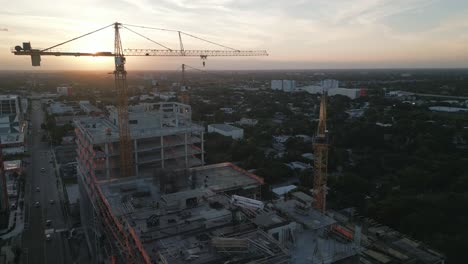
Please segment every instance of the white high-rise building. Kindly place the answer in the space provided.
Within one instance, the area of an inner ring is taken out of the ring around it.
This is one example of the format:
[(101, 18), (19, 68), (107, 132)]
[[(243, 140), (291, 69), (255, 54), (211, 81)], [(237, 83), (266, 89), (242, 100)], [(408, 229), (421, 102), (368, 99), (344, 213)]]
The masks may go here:
[(325, 90), (337, 88), (339, 87), (339, 82), (340, 81), (331, 79), (321, 80), (321, 86), (326, 89)]
[(281, 80), (272, 80), (271, 83), (271, 89), (274, 90), (282, 90), (283, 85), (283, 81)]
[(296, 81), (294, 80), (272, 80), (271, 83), (271, 89), (274, 90), (281, 90), (286, 92), (290, 92), (295, 91), (296, 87)]

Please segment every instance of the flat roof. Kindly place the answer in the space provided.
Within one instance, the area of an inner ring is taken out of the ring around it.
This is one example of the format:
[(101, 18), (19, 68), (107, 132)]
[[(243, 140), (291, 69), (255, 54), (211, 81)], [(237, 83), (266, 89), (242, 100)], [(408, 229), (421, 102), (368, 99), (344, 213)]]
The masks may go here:
[[(157, 177), (151, 177), (143, 178), (133, 177), (99, 181), (98, 184), (114, 216), (124, 218), (130, 225), (141, 242), (147, 253), (152, 259), (156, 259), (158, 254), (162, 254), (170, 263), (205, 263), (204, 260), (222, 260), (226, 257), (217, 247), (210, 251), (197, 252), (197, 260), (190, 261), (186, 259), (187, 255), (181, 256), (168, 253), (166, 249), (179, 248), (190, 256), (192, 247), (197, 240), (202, 232), (210, 238), (222, 234), (230, 234), (247, 230), (244, 228), (240, 230), (233, 227), (229, 228), (232, 224), (232, 206), (228, 196), (223, 193), (217, 194), (217, 192), (228, 191), (237, 188), (243, 188), (247, 189), (259, 186), (263, 183), (263, 179), (240, 168), (230, 163), (222, 163), (189, 169), (188, 174), (181, 174), (187, 182), (186, 186), (178, 185), (175, 192), (166, 193), (161, 185), (165, 178)], [(167, 174), (173, 179), (178, 180), (175, 175)], [(207, 240), (207, 247), (212, 247), (211, 242)], [(250, 224), (251, 229), (256, 232), (255, 226)], [(191, 186), (191, 179), (195, 184)], [(258, 236), (253, 232), (251, 236)]]
[(21, 168), (21, 160), (13, 160), (9, 161), (5, 161), (3, 162), (5, 170), (5, 171), (16, 170)]
[(264, 184), (264, 180), (260, 177), (241, 168), (229, 162), (222, 163), (202, 166), (200, 167), (195, 167), (190, 169), (191, 172), (196, 172), (197, 186), (201, 187), (205, 184), (205, 180), (210, 189), (216, 192), (220, 191), (224, 191), (235, 187), (241, 185), (247, 187), (245, 188), (258, 186)]
[(214, 128), (228, 132), (237, 130), (241, 130), (243, 129), (227, 124), (211, 124), (208, 126), (214, 127)]
[[(119, 141), (119, 132), (118, 127), (111, 122), (107, 117), (88, 117), (86, 118), (80, 118), (74, 119), (75, 125), (90, 138), (91, 142), (96, 144), (111, 141)], [(192, 131), (193, 132), (204, 132), (204, 127), (192, 123), (188, 126), (176, 127), (148, 128), (143, 128), (130, 126), (130, 133), (132, 138), (149, 138), (153, 137), (170, 135)]]
[(281, 196), (287, 193), (292, 190), (296, 189), (298, 187), (295, 185), (286, 185), (288, 186), (283, 186), (275, 188), (272, 189), (272, 192), (279, 196)]
[(334, 219), (328, 216), (323, 214), (317, 210), (311, 207), (307, 208), (302, 212), (301, 212), (295, 208), (299, 202), (295, 200), (288, 200), (284, 201), (279, 201), (274, 204), (276, 208), (277, 208), (281, 211), (286, 214), (292, 219), (304, 225), (310, 229), (320, 229), (331, 225), (337, 222)]

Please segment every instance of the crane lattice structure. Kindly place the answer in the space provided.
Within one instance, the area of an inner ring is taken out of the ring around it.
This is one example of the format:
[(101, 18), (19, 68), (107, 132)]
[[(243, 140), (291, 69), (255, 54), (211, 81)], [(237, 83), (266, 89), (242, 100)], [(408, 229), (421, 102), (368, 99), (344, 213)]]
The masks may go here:
[[(208, 56), (268, 56), (266, 50), (239, 50), (207, 40), (191, 34), (181, 31), (125, 24), (117, 22), (55, 45), (45, 49), (32, 49), (30, 42), (24, 42), (22, 46), (16, 46), (11, 50), (14, 55), (31, 56), (32, 66), (40, 66), (41, 56), (107, 57), (113, 57), (115, 64), (114, 76), (117, 99), (117, 103), (119, 135), (120, 169), (120, 177), (128, 177), (134, 175), (133, 165), (132, 148), (129, 124), (128, 107), (128, 90), (126, 77), (127, 73), (125, 67), (126, 57), (131, 56), (156, 56), (173, 57), (177, 56), (194, 57), (200, 57), (203, 61), (203, 66)], [(99, 210), (100, 217), (106, 229), (110, 231), (111, 237), (119, 246), (120, 250), (119, 254), (126, 259), (125, 263), (151, 263), (150, 258), (142, 250), (142, 245), (131, 228), (128, 223), (123, 223), (113, 216), (111, 212), (110, 207), (97, 184), (97, 179), (92, 177), (92, 187), (96, 205)], [(115, 32), (114, 41), (114, 52), (109, 51), (91, 52), (78, 52), (57, 50), (60, 46), (108, 28), (113, 28)], [(174, 32), (178, 34), (180, 47), (177, 49), (172, 49), (137, 32), (130, 28), (140, 28), (157, 30), (162, 31)], [(161, 47), (163, 49), (124, 49), (121, 42), (120, 31), (123, 28)], [(194, 38), (224, 48), (217, 50), (189, 50), (185, 49), (182, 41), (182, 36)], [(135, 256), (134, 252), (140, 252), (141, 259)]]
[(326, 210), (327, 179), (328, 155), (328, 139), (326, 127), (327, 111), (327, 94), (328, 93), (324, 92), (321, 97), (319, 120), (316, 134), (314, 140), (313, 144), (314, 154), (314, 195), (315, 201), (314, 207), (321, 211), (323, 214)]

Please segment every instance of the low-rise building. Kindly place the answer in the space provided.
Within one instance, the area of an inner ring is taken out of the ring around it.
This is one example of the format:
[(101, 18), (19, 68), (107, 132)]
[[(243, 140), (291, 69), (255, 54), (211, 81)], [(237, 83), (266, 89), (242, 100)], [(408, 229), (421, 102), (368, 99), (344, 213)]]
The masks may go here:
[(257, 119), (245, 118), (241, 118), (239, 122), (238, 120), (238, 124), (240, 125), (255, 126), (258, 122), (258, 120)]
[(73, 90), (71, 86), (60, 86), (62, 87), (57, 87), (57, 94), (60, 96), (72, 96), (73, 94)]
[(93, 105), (88, 101), (80, 101), (79, 103), (80, 109), (84, 112), (88, 114), (95, 115), (99, 115), (103, 113), (102, 110)]
[(65, 104), (61, 102), (52, 102), (47, 109), (47, 112), (50, 114), (62, 115), (65, 114), (73, 114), (78, 112), (80, 110), (70, 105)]
[(441, 106), (432, 106), (428, 108), (432, 111), (439, 112), (452, 112), (450, 113), (459, 112), (468, 112), (468, 108), (453, 107)]
[(231, 125), (225, 124), (211, 124), (209, 125), (208, 126), (208, 132), (211, 133), (216, 133), (233, 138), (234, 139), (242, 139), (244, 134), (243, 128), (239, 128)]

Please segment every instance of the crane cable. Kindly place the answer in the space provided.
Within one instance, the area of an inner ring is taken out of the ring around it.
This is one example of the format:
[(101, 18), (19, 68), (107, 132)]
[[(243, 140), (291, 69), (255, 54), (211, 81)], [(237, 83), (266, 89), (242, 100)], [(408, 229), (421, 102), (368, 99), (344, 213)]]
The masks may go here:
[(190, 68), (190, 69), (205, 73), (205, 74), (210, 75), (216, 76), (219, 77), (227, 77), (221, 74), (210, 72), (200, 69), (196, 68), (186, 64), (184, 64), (186, 68)]
[(182, 31), (169, 29), (160, 28), (150, 27), (136, 25), (126, 24), (122, 24), (131, 27), (135, 27), (149, 29), (158, 30), (160, 31), (175, 32), (186, 35), (187, 36), (203, 41), (228, 49), (235, 51), (239, 51), (238, 49), (234, 49), (234, 48), (223, 45), (206, 39), (190, 34)]
[(107, 28), (115, 25), (115, 23), (112, 24), (99, 29), (93, 31), (80, 36), (74, 38), (58, 44), (42, 50), (40, 51), (43, 52), (49, 50), (62, 45), (78, 39), (86, 36), (97, 32)]
[(168, 49), (166, 50), (172, 51), (172, 49), (151, 39), (133, 30), (128, 28), (123, 25), (122, 26), (122, 27), (128, 30), (133, 33), (138, 35), (162, 47)]

